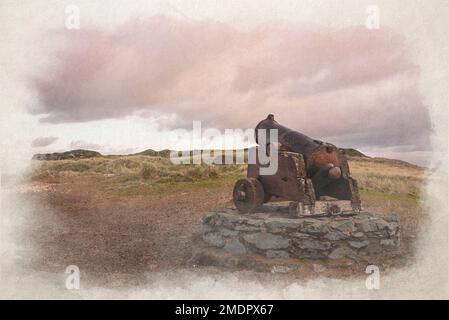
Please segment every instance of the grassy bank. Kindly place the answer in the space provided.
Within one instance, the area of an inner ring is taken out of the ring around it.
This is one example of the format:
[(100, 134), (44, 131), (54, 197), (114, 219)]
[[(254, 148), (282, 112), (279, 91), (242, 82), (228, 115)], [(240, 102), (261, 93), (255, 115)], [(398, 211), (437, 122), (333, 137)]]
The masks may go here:
[[(93, 184), (97, 190), (116, 196), (132, 196), (184, 192), (205, 188), (227, 187), (231, 188), (235, 181), (246, 174), (246, 165), (173, 165), (168, 158), (147, 156), (111, 156), (86, 159), (46, 161), (41, 162), (32, 174), (31, 179), (38, 182), (57, 184)], [(361, 158), (351, 158), (349, 162), (352, 175), (357, 179), (362, 196), (373, 198), (380, 196), (390, 200), (403, 199), (417, 199), (424, 180), (424, 169), (405, 163), (392, 160)]]

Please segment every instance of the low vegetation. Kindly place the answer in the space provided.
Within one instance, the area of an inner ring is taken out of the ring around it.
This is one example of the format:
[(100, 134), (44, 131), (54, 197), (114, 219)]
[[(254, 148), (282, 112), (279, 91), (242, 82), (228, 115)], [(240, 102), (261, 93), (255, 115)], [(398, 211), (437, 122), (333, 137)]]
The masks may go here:
[(148, 156), (112, 156), (73, 160), (43, 161), (32, 174), (32, 180), (49, 183), (82, 183), (88, 181), (95, 184), (100, 188), (109, 193), (120, 196), (145, 195), (164, 192), (174, 192), (181, 189), (188, 190), (193, 188), (212, 187), (228, 183), (244, 176), (245, 169), (243, 165), (208, 165), (204, 164), (198, 165), (174, 165), (168, 158)]
[[(48, 183), (95, 183), (97, 187), (113, 195), (122, 196), (145, 195), (202, 188), (210, 188), (216, 186), (232, 186), (235, 180), (245, 176), (245, 165), (175, 165), (166, 157), (139, 155), (141, 156), (114, 156), (72, 160), (42, 161), (32, 175), (32, 180)], [(397, 197), (417, 198), (423, 182), (424, 169), (404, 162), (392, 160), (355, 157), (350, 157), (349, 161), (351, 173), (357, 180), (362, 194), (381, 195), (392, 198)]]
[[(56, 210), (51, 210), (65, 226), (46, 234), (40, 234), (34, 242), (41, 242), (41, 252), (47, 252), (46, 260), (65, 266), (76, 261), (93, 270), (105, 270), (112, 265), (100, 263), (99, 256), (109, 262), (114, 257), (112, 266), (124, 274), (132, 270), (147, 270), (155, 266), (156, 270), (188, 265), (195, 245), (192, 235), (201, 231), (201, 220), (206, 213), (231, 204), (232, 190), (235, 181), (246, 174), (246, 165), (173, 165), (167, 157), (147, 155), (105, 156), (84, 159), (37, 161), (31, 176), (33, 182), (27, 190), (46, 190), (36, 195)], [(420, 189), (424, 183), (425, 169), (399, 161), (361, 157), (350, 157), (349, 162), (351, 173), (358, 180), (363, 210), (398, 213), (401, 223), (401, 255), (396, 262), (386, 258), (382, 263), (383, 270), (403, 265), (413, 256), (415, 239), (426, 218), (426, 213), (420, 205)], [(341, 268), (333, 274), (340, 277), (352, 272), (360, 275), (359, 265), (355, 265), (351, 272)], [(45, 226), (40, 230), (49, 230), (47, 223), (55, 219), (42, 217)], [(72, 232), (66, 232), (68, 225)]]

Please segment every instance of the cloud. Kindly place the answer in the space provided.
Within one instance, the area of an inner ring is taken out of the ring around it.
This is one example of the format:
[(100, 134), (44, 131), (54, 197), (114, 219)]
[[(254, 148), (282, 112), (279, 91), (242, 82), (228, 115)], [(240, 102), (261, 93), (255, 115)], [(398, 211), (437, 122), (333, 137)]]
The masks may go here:
[(267, 24), (249, 29), (238, 29), (226, 24), (207, 21), (188, 21), (156, 15), (145, 20), (133, 21), (109, 31), (84, 27), (76, 32), (61, 31), (56, 34), (62, 45), (54, 64), (48, 72), (33, 79), (40, 103), (31, 111), (41, 117), (41, 121), (52, 123), (82, 122), (138, 115), (145, 117), (161, 117), (161, 128), (187, 127), (194, 120), (201, 120), (210, 126), (221, 128), (251, 128), (270, 112), (282, 123), (317, 138), (329, 138), (334, 142), (358, 147), (369, 146), (414, 146), (418, 149), (429, 148), (430, 121), (427, 109), (418, 93), (419, 68), (413, 63), (405, 40), (391, 29), (368, 30), (364, 27), (331, 28), (318, 25), (281, 25)]
[(48, 146), (52, 144), (58, 140), (58, 137), (49, 136), (47, 137), (39, 137), (35, 139), (31, 142), (31, 147), (36, 148), (40, 147), (44, 147)]
[(93, 143), (89, 143), (85, 141), (81, 140), (76, 140), (78, 141), (73, 141), (69, 144), (69, 148), (72, 149), (81, 149), (94, 150), (96, 151), (102, 148), (102, 145)]
[(112, 154), (117, 154), (124, 155), (131, 154), (143, 151), (137, 147), (132, 147), (121, 145), (101, 144), (93, 143), (82, 140), (79, 140), (70, 142), (69, 147), (71, 149), (80, 149), (97, 151), (98, 152), (109, 155)]

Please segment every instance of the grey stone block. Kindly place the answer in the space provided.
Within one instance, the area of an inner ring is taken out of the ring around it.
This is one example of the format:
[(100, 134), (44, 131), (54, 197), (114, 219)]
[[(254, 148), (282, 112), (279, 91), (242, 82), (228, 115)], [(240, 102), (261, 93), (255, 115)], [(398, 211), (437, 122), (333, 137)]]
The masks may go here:
[(246, 247), (236, 238), (232, 238), (232, 239), (227, 240), (225, 245), (224, 248), (227, 252), (238, 255), (246, 253), (247, 251)]
[(349, 248), (347, 247), (339, 247), (335, 249), (329, 254), (329, 258), (332, 259), (340, 259), (348, 257), (351, 257), (355, 255), (355, 252)]
[(259, 227), (244, 225), (236, 225), (234, 229), (238, 231), (249, 231), (247, 232), (254, 231), (259, 231), (262, 229)]
[(374, 220), (371, 219), (367, 220), (363, 220), (359, 222), (358, 223), (359, 228), (364, 232), (373, 232), (381, 230), (385, 228), (388, 228), (388, 224), (386, 221), (382, 220)]
[(394, 239), (382, 239), (380, 242), (381, 245), (386, 246), (398, 246), (397, 240), (396, 242)]
[(295, 241), (296, 244), (299, 248), (303, 249), (322, 250), (327, 250), (331, 248), (331, 243), (327, 241), (322, 241), (310, 239), (305, 239), (303, 240)]
[(289, 216), (277, 210), (271, 210), (242, 215), (236, 209), (227, 209), (222, 212), (210, 214), (203, 219), (203, 240), (210, 245), (221, 248), (233, 254), (241, 254), (247, 252), (262, 254), (267, 257), (283, 259), (292, 258), (300, 258), (319, 259), (328, 258), (332, 259), (351, 258), (355, 259), (367, 253), (391, 249), (398, 246), (400, 242), (400, 225), (397, 216), (387, 215), (377, 212), (362, 212), (353, 216), (342, 216), (298, 218)]
[(349, 235), (344, 233), (340, 231), (331, 231), (324, 235), (324, 238), (332, 241), (336, 241), (345, 239), (349, 238)]
[(289, 245), (289, 240), (279, 235), (274, 235), (270, 233), (258, 232), (260, 233), (249, 234), (244, 236), (244, 240), (249, 243), (255, 245), (259, 249), (267, 250), (268, 249), (278, 249), (287, 248)]
[(317, 219), (307, 218), (308, 219), (303, 219), (303, 223), (300, 228), (299, 232), (306, 233), (316, 235), (323, 234), (327, 232), (328, 232), (328, 228), (327, 223)]
[(220, 232), (212, 232), (210, 233), (203, 234), (203, 240), (207, 243), (213, 246), (218, 247), (222, 247), (224, 244), (224, 240)]
[(235, 230), (231, 230), (224, 228), (220, 230), (221, 234), (226, 237), (236, 236), (238, 233), (239, 232)]
[(341, 221), (335, 221), (331, 223), (331, 227), (334, 229), (339, 231), (345, 233), (353, 232), (355, 230), (355, 226), (353, 221), (351, 220), (345, 220)]
[(311, 238), (311, 235), (305, 233), (295, 232), (297, 233), (293, 233), (292, 236), (297, 238), (308, 239), (306, 238)]
[(348, 241), (349, 245), (354, 248), (359, 249), (367, 246), (367, 244), (368, 246), (370, 242), (369, 240), (366, 240), (362, 241)]
[(354, 232), (356, 233), (352, 233), (352, 237), (357, 238), (361, 238), (365, 237), (365, 234), (362, 232)]
[(267, 228), (270, 232), (275, 231), (281, 231), (284, 229), (296, 229), (302, 226), (303, 222), (299, 219), (274, 218), (268, 218), (265, 223), (265, 224)]

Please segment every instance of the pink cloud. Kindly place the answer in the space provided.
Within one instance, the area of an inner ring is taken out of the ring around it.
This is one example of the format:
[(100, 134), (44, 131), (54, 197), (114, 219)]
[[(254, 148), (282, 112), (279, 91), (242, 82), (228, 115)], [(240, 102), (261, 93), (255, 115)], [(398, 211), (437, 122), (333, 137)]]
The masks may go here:
[(143, 21), (130, 22), (112, 31), (84, 28), (76, 32), (61, 31), (64, 43), (52, 70), (33, 80), (41, 102), (34, 113), (44, 115), (40, 120), (53, 123), (79, 122), (122, 117), (132, 114), (148, 115), (171, 114), (178, 120), (170, 123), (171, 127), (188, 124), (192, 120), (202, 120), (217, 127), (252, 127), (269, 113), (274, 113), (282, 123), (319, 138), (329, 137), (339, 142), (360, 145), (427, 145), (430, 126), (427, 110), (417, 92), (419, 69), (412, 62), (405, 40), (391, 29), (368, 30), (364, 27), (330, 28), (322, 26), (262, 25), (251, 30), (240, 30), (225, 24), (213, 22), (194, 22), (156, 16)]

